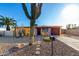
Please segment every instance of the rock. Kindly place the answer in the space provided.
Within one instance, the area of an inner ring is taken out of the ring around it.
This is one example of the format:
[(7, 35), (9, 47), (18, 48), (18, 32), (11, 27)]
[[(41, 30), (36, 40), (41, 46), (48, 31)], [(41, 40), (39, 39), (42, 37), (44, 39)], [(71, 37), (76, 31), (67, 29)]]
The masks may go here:
[(42, 45), (36, 45), (36, 48), (38, 48)]
[(40, 51), (36, 51), (36, 54), (39, 55), (40, 53)]
[(22, 43), (20, 43), (16, 46), (19, 48), (23, 48), (25, 45)]
[(36, 48), (36, 50), (42, 50), (40, 48)]
[(41, 41), (37, 41), (37, 44), (41, 44)]
[(31, 44), (33, 43), (29, 43), (29, 46), (33, 45)]

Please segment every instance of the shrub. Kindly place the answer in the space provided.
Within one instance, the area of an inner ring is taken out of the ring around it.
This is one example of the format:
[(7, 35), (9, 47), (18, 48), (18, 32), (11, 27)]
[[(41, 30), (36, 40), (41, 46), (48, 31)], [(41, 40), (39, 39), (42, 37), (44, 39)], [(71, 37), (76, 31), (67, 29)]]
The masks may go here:
[(43, 39), (43, 41), (48, 42), (50, 42), (51, 41), (50, 37), (46, 36), (44, 36)]

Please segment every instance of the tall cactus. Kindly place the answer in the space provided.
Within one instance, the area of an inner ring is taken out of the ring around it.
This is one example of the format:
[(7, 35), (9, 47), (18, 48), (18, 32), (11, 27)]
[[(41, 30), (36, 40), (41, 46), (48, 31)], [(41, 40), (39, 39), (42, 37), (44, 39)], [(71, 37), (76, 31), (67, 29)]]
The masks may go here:
[(29, 4), (31, 5), (31, 13), (30, 14), (32, 15), (29, 15), (29, 13), (27, 9), (27, 7), (25, 3), (22, 3), (22, 7), (25, 13), (25, 14), (30, 21), (30, 36), (33, 37), (34, 35), (34, 28), (36, 20), (37, 18), (38, 20), (38, 16), (39, 17), (41, 13), (42, 3), (33, 3)]

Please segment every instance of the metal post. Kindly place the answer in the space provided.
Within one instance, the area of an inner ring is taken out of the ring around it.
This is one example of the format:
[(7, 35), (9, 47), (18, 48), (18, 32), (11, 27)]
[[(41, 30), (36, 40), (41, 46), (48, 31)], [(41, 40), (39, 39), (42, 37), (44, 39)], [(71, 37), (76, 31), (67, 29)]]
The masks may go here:
[(52, 51), (51, 56), (53, 56), (53, 41), (57, 40), (56, 39), (56, 38), (52, 36), (50, 37), (51, 41), (51, 50), (52, 48), (51, 53)]
[(53, 40), (51, 40), (51, 56), (53, 56)]

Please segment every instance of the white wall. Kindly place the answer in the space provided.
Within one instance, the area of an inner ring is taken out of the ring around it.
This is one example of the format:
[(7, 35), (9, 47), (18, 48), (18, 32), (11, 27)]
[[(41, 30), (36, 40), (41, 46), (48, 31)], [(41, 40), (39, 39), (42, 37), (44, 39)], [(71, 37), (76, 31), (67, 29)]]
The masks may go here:
[(0, 28), (0, 31), (6, 31), (6, 28)]
[(48, 28), (48, 35), (51, 35), (51, 28)]
[(11, 31), (6, 31), (6, 28), (0, 28), (0, 35), (7, 36), (13, 36), (13, 32), (11, 28)]

